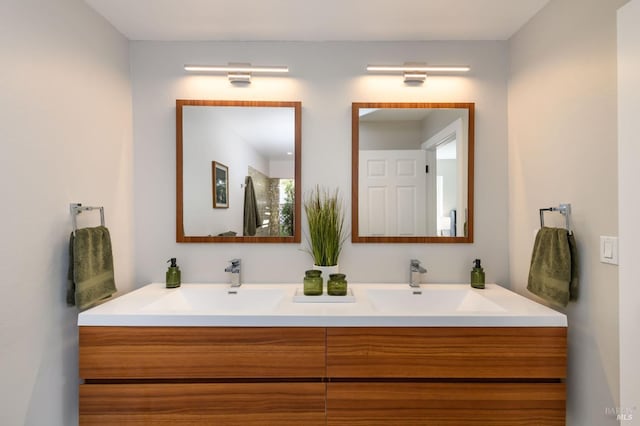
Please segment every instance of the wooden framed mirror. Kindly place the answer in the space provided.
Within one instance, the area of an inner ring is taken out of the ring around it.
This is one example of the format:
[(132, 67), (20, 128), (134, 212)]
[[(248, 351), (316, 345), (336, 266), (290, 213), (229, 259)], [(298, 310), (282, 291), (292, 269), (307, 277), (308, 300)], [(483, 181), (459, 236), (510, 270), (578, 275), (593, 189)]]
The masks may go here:
[(176, 241), (188, 243), (299, 243), (301, 239), (301, 204), (300, 187), (301, 165), (301, 102), (260, 101), (176, 100)]
[(474, 174), (474, 103), (352, 103), (352, 243), (473, 243)]

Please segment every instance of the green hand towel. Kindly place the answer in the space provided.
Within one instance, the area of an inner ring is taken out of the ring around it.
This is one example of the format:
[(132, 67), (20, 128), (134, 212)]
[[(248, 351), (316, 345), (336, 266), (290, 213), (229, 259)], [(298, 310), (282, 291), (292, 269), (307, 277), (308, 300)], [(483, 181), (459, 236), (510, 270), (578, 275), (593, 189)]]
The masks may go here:
[(566, 306), (570, 300), (576, 300), (578, 291), (577, 260), (577, 253), (575, 239), (566, 229), (542, 227), (537, 234), (533, 250), (528, 280), (527, 290), (556, 305)]
[(67, 302), (71, 305), (76, 305), (82, 310), (105, 298), (109, 297), (117, 291), (115, 284), (111, 243), (109, 231), (106, 227), (101, 227), (77, 229), (75, 236), (71, 233), (70, 242), (70, 251), (67, 293)]

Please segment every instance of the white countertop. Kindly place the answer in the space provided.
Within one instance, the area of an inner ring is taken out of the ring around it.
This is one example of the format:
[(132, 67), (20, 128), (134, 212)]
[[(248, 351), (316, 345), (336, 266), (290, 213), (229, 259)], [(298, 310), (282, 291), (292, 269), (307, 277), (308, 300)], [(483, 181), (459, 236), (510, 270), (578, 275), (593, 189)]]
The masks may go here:
[(408, 284), (348, 284), (355, 298), (354, 303), (344, 303), (340, 296), (324, 296), (328, 303), (313, 303), (321, 300), (308, 296), (308, 303), (294, 302), (294, 294), (303, 286), (295, 284), (244, 284), (238, 288), (232, 288), (227, 284), (184, 284), (178, 289), (166, 289), (164, 283), (153, 283), (80, 313), (78, 320), (79, 326), (307, 326), (328, 327), (379, 326), (384, 327), (441, 326), (540, 327), (567, 326), (566, 315), (539, 304), (495, 284), (487, 284), (483, 290), (472, 289), (468, 284), (422, 284), (419, 289), (410, 288)]

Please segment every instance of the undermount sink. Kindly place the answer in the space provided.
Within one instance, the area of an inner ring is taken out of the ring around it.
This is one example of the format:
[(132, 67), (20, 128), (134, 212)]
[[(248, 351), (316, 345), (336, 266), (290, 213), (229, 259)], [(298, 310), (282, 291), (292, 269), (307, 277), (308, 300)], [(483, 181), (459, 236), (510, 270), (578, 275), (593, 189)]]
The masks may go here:
[(192, 285), (184, 286), (171, 290), (165, 295), (142, 308), (146, 312), (161, 312), (165, 311), (178, 312), (202, 312), (209, 311), (225, 313), (262, 313), (272, 311), (283, 299), (285, 292), (283, 288), (260, 288), (244, 286), (238, 287), (233, 287), (222, 285)]
[(367, 293), (375, 310), (382, 313), (403, 312), (409, 314), (418, 314), (433, 313), (438, 314), (467, 312), (482, 313), (494, 313), (503, 312), (506, 310), (489, 299), (481, 295), (482, 290), (475, 290), (471, 288), (462, 289), (457, 286), (449, 288), (445, 285), (434, 286), (424, 285), (418, 288), (413, 288), (403, 285), (397, 288), (369, 289)]

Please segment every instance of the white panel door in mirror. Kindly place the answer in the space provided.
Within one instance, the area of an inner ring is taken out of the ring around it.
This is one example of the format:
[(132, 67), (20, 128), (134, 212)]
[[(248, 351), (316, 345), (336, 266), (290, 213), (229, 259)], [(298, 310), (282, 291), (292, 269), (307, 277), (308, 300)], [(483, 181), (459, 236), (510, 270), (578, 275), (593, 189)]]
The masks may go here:
[(362, 150), (359, 157), (359, 180), (360, 184), (359, 213), (360, 235), (373, 236), (395, 235), (412, 236), (425, 234), (427, 221), (420, 219), (426, 217), (427, 189), (423, 174), (426, 167), (426, 155), (424, 150)]

